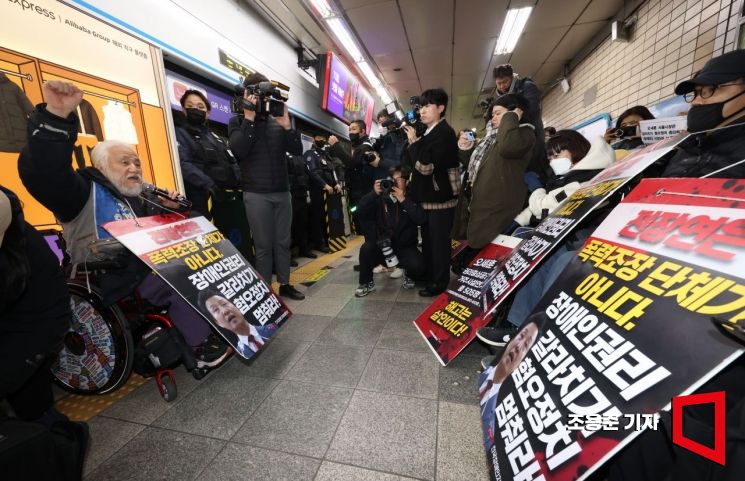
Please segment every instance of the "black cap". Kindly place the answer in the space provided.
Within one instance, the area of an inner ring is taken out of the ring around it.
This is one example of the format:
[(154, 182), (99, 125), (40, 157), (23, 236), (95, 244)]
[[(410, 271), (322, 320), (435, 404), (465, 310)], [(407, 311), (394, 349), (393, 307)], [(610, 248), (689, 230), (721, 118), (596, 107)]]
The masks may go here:
[(745, 50), (739, 50), (727, 53), (709, 60), (700, 71), (695, 74), (694, 77), (681, 83), (676, 86), (675, 91), (676, 95), (682, 95), (687, 93), (693, 91), (696, 86), (703, 85), (720, 85), (726, 83), (745, 77)]

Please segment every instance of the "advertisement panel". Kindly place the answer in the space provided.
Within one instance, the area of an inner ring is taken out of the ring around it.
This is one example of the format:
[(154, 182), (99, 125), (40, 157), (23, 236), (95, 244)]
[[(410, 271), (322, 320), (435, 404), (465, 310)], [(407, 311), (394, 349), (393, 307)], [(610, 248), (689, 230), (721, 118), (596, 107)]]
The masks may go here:
[(209, 117), (209, 120), (228, 125), (229, 120), (235, 115), (231, 111), (231, 105), (232, 99), (229, 94), (218, 91), (212, 88), (168, 70), (166, 70), (166, 81), (168, 98), (172, 109), (182, 111), (180, 100), (186, 90), (197, 90), (204, 94), (210, 102), (211, 109)]
[(132, 144), (141, 160), (144, 180), (162, 187), (176, 188), (179, 183), (169, 106), (164, 97), (164, 83), (160, 50), (138, 38), (63, 3), (51, 0), (40, 0), (35, 2), (0, 2), (0, 16), (3, 20), (0, 32), (0, 90), (5, 98), (14, 100), (0, 103), (0, 164), (9, 168), (0, 169), (0, 183), (18, 194), (23, 203), (26, 219), (35, 226), (51, 227), (57, 224), (54, 216), (26, 193), (15, 168), (19, 152), (26, 143), (26, 118), (36, 104), (42, 103), (42, 84), (49, 80), (62, 80), (74, 83), (85, 93), (78, 110), (79, 133), (71, 161), (75, 167), (91, 166), (90, 150), (100, 141), (116, 139)]
[(359, 79), (350, 72), (337, 56), (328, 51), (326, 59), (325, 79), (323, 86), (323, 99), (322, 108), (347, 123), (357, 120), (364, 120), (369, 131), (374, 113), (374, 99), (362, 85)]
[(741, 233), (745, 222), (745, 181), (730, 179), (645, 179), (618, 205), (590, 237), (543, 298), (499, 358), (478, 379), (484, 441), (492, 479), (583, 480), (646, 429), (661, 429), (659, 411), (670, 410), (671, 398), (692, 393), (745, 351), (742, 344), (719, 328), (717, 320), (741, 323), (745, 317), (745, 244)]

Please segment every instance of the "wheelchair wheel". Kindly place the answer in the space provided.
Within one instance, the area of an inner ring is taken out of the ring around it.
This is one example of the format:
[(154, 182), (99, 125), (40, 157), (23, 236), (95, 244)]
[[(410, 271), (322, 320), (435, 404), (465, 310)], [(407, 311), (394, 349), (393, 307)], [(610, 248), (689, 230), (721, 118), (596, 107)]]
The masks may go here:
[(52, 372), (56, 382), (65, 390), (78, 394), (104, 394), (115, 390), (127, 381), (131, 371), (134, 358), (134, 343), (127, 319), (117, 305), (105, 307), (99, 292), (94, 289), (89, 293), (85, 285), (72, 281), (68, 281), (73, 315), (73, 324), (64, 339), (64, 345), (52, 367)]

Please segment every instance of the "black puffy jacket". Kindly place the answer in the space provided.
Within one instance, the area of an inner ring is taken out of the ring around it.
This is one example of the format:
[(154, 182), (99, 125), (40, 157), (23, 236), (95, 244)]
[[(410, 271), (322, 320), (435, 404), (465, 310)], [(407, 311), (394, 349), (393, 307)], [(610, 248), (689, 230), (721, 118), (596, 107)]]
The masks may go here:
[(258, 119), (254, 122), (248, 121), (242, 116), (234, 116), (229, 123), (229, 136), (230, 148), (239, 162), (241, 170), (243, 188), (244, 192), (264, 193), (288, 192), (289, 188), (287, 165), (285, 158), (286, 152), (295, 155), (302, 155), (302, 145), (299, 134), (295, 129), (287, 130), (280, 126), (274, 118)]
[[(676, 148), (676, 152), (667, 163), (663, 170), (662, 177), (699, 177), (711, 173), (745, 159), (745, 119), (740, 119), (740, 123), (707, 134), (705, 133), (695, 135), (687, 139)], [(743, 163), (713, 175), (718, 178), (745, 178), (745, 163)]]

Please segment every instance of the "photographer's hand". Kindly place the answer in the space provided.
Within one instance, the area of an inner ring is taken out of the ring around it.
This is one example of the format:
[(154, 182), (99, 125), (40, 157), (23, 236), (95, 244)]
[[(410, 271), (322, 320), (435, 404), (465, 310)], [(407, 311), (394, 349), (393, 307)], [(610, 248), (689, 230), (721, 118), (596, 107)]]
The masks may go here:
[(394, 186), (392, 189), (392, 194), (400, 204), (404, 202), (406, 197), (406, 193), (404, 189), (399, 188), (398, 186)]
[(416, 129), (413, 127), (409, 125), (405, 125), (403, 128), (408, 138), (410, 144), (414, 143), (415, 142), (419, 139), (416, 134)]
[(609, 127), (605, 132), (604, 137), (604, 141), (605, 139), (606, 143), (611, 144), (614, 140), (618, 139), (617, 138), (615, 134), (616, 129), (613, 127)]
[(382, 191), (382, 189), (380, 183), (381, 182), (380, 180), (376, 180), (374, 183), (374, 185), (373, 189), (376, 195), (381, 195)]
[(46, 110), (52, 114), (62, 118), (66, 118), (75, 110), (82, 100), (83, 94), (82, 90), (72, 83), (56, 80), (51, 80), (43, 83), (42, 91), (44, 99), (47, 103)]
[(289, 115), (289, 112), (287, 104), (285, 102), (284, 107), (284, 114), (280, 117), (276, 117), (276, 122), (286, 130), (290, 130), (292, 127)]
[[(256, 116), (256, 112), (248, 109), (244, 108), (243, 112), (244, 114), (244, 118), (252, 122), (255, 121)], [(250, 95), (247, 90), (244, 94), (244, 99), (254, 106), (258, 103), (258, 97), (254, 95)]]

